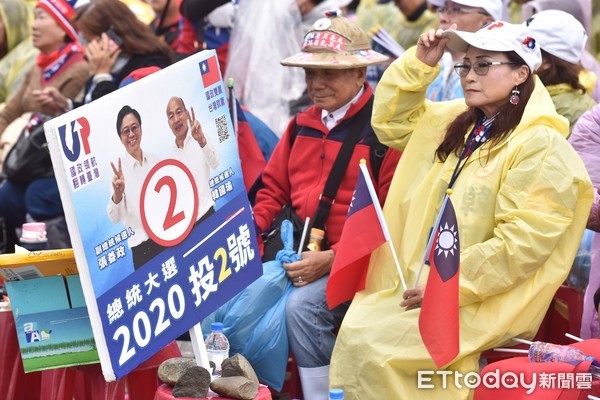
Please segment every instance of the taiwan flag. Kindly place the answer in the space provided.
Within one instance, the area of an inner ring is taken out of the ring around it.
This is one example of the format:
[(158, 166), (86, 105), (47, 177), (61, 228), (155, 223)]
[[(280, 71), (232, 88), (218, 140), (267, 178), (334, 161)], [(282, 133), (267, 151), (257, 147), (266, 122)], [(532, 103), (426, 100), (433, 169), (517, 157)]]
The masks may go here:
[(220, 81), (220, 76), (218, 64), (216, 56), (212, 56), (200, 62), (199, 65), (202, 77), (203, 85), (206, 88)]
[(419, 316), (419, 329), (424, 344), (438, 368), (450, 363), (459, 354), (459, 278), (460, 250), (459, 235), (456, 215), (450, 197), (446, 196), (440, 214), (439, 221), (433, 232), (434, 236), (429, 255), (430, 270)]
[(337, 249), (327, 286), (326, 295), (328, 304), (331, 309), (340, 304), (353, 298), (356, 292), (364, 289), (371, 252), (387, 241), (385, 227), (380, 222), (383, 218), (380, 206), (364, 160), (360, 163), (360, 170), (356, 186)]

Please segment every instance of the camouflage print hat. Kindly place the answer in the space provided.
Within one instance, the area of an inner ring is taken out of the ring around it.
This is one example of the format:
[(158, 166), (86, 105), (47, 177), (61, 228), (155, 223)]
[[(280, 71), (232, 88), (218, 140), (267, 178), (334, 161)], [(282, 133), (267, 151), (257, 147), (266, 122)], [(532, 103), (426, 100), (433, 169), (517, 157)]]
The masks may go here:
[(282, 60), (281, 64), (285, 66), (331, 69), (346, 69), (364, 67), (386, 61), (389, 58), (371, 49), (368, 37), (356, 23), (340, 15), (335, 11), (328, 11), (325, 18), (321, 18), (314, 23), (310, 31), (305, 35), (301, 52)]

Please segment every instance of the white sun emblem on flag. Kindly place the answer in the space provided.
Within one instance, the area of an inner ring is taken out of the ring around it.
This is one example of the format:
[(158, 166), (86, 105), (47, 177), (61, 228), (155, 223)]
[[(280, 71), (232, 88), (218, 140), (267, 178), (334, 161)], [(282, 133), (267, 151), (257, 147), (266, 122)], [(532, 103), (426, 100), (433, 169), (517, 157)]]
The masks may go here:
[(458, 241), (457, 237), (457, 233), (453, 224), (450, 228), (446, 222), (445, 225), (439, 227), (439, 233), (438, 242), (436, 248), (438, 256), (443, 252), (445, 257), (448, 257), (448, 253), (454, 255), (454, 251), (458, 249), (456, 245)]

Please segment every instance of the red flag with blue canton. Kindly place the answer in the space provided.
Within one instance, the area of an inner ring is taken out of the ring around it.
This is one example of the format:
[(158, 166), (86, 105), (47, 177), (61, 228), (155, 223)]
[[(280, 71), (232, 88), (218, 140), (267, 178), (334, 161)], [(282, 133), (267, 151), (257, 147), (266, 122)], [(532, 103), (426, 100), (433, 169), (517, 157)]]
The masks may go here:
[(370, 179), (366, 168), (361, 168), (349, 210), (338, 245), (326, 290), (327, 301), (330, 309), (346, 301), (351, 300), (356, 292), (364, 289), (371, 252), (387, 241), (377, 215), (374, 202), (379, 202), (377, 198), (373, 199), (368, 188), (366, 179)]
[(419, 329), (424, 344), (438, 368), (450, 363), (459, 354), (459, 281), (460, 247), (457, 220), (454, 208), (448, 196), (436, 230), (429, 257), (430, 270), (422, 303), (419, 319)]
[(204, 87), (206, 88), (220, 81), (220, 76), (219, 69), (216, 56), (212, 56), (207, 59), (200, 62), (199, 65), (200, 70)]

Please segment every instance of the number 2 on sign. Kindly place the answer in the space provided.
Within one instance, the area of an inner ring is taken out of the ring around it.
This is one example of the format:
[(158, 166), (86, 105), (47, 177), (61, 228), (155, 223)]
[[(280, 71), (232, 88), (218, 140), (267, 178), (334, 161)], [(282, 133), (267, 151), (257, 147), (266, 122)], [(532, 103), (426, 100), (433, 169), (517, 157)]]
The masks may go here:
[(177, 187), (175, 182), (173, 178), (169, 176), (164, 176), (160, 178), (155, 188), (155, 192), (159, 193), (164, 186), (168, 187), (170, 195), (169, 206), (163, 224), (163, 228), (165, 231), (182, 221), (185, 217), (184, 211), (181, 211), (174, 216), (174, 211), (177, 198)]
[[(199, 202), (197, 188), (194, 178), (187, 166), (177, 160), (167, 159), (157, 163), (150, 171), (143, 182), (140, 200), (140, 210), (142, 223), (147, 234), (153, 241), (162, 246), (168, 247), (175, 246), (185, 239), (192, 229), (196, 221)], [(210, 196), (209, 192), (201, 195)]]
[(221, 266), (219, 276), (219, 283), (221, 283), (231, 275), (231, 269), (227, 264), (227, 251), (223, 248), (222, 247), (217, 249), (215, 253), (214, 259), (217, 260), (219, 257), (221, 260)]

